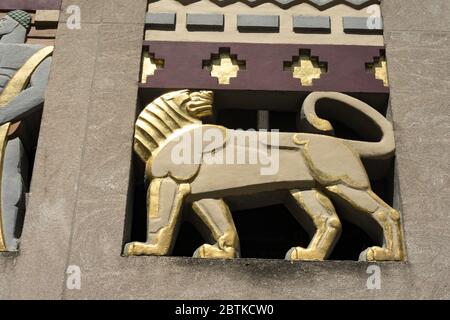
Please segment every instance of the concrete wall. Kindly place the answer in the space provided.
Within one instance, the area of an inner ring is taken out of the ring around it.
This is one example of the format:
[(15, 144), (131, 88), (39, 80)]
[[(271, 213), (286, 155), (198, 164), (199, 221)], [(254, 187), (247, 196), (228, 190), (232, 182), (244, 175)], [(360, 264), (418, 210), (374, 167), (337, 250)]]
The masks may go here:
[[(392, 111), (398, 148), (397, 161), (408, 257), (406, 263), (380, 263), (382, 278), (382, 290), (366, 290), (366, 263), (348, 262), (298, 263), (270, 260), (252, 260), (216, 261), (169, 257), (121, 257), (129, 184), (132, 138), (146, 6), (147, 0), (64, 0), (63, 7), (75, 3), (82, 7), (82, 30), (67, 30), (62, 16), (58, 31), (54, 61), (46, 102), (29, 203), (20, 255), (0, 255), (0, 298), (49, 298), (60, 299), (89, 298), (277, 298), (296, 299), (319, 298), (360, 298), (364, 299), (395, 298), (450, 298), (450, 252), (449, 177), (450, 167), (449, 157), (450, 59), (450, 3), (446, 0), (384, 0), (382, 6), (390, 74)], [(82, 273), (81, 290), (67, 290), (65, 269), (70, 265), (79, 265)]]

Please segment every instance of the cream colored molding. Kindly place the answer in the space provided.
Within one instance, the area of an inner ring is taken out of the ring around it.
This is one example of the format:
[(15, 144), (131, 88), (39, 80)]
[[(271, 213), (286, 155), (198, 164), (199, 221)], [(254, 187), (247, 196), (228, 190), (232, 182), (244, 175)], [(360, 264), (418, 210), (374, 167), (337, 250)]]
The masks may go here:
[(59, 21), (60, 11), (58, 10), (37, 10), (34, 19), (35, 23), (50, 22), (57, 22)]
[[(371, 17), (373, 12), (367, 8), (356, 10), (346, 5), (338, 5), (322, 11), (306, 3), (300, 4), (287, 9), (282, 9), (270, 3), (263, 4), (253, 8), (241, 3), (235, 3), (222, 8), (207, 0), (202, 0), (186, 6), (174, 0), (162, 0), (148, 4), (148, 11), (156, 13), (161, 12), (177, 12), (176, 31), (146, 30), (145, 40), (162, 41), (221, 42), (269, 43), (314, 44), (357, 45), (384, 46), (384, 40), (382, 35), (371, 35), (349, 34), (344, 33), (342, 17)], [(280, 33), (242, 33), (237, 30), (237, 14), (274, 15), (280, 16)], [(186, 29), (186, 13), (224, 14), (225, 22), (224, 31), (218, 36), (219, 32), (201, 31), (191, 32)], [(312, 34), (294, 33), (293, 28), (293, 15), (322, 16), (331, 17), (331, 34)]]

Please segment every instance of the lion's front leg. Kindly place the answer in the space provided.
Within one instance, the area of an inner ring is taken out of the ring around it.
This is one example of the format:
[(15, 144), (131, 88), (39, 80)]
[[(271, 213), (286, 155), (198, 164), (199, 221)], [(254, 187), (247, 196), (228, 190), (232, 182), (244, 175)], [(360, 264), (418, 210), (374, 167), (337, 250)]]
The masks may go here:
[(170, 178), (164, 178), (160, 179), (153, 179), (148, 189), (147, 202), (147, 240), (145, 243), (137, 242), (128, 243), (125, 247), (124, 254), (129, 256), (134, 255), (159, 255), (157, 256), (169, 255), (172, 251), (181, 220), (181, 212), (183, 201), (190, 191), (190, 186), (187, 184), (179, 184)]

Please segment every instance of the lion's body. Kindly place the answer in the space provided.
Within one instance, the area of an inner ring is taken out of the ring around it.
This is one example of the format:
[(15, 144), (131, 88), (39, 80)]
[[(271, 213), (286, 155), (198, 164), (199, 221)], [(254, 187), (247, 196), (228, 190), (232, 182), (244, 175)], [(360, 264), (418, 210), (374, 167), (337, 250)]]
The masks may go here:
[[(377, 238), (381, 226), (383, 247), (372, 247), (361, 254), (362, 260), (399, 260), (403, 258), (401, 231), (398, 212), (391, 208), (372, 192), (368, 176), (358, 153), (383, 156), (383, 152), (391, 152), (389, 136), (380, 143), (369, 143), (349, 141), (326, 135), (302, 133), (277, 133), (245, 132), (214, 125), (205, 125), (180, 111), (187, 109), (171, 100), (178, 95), (173, 93), (165, 101), (163, 95), (140, 114), (136, 131), (136, 151), (146, 163), (146, 174), (151, 180), (148, 193), (148, 243), (132, 243), (127, 245), (126, 254), (166, 255), (171, 252), (181, 219), (181, 210), (183, 203), (189, 202), (193, 207), (197, 224), (207, 240), (213, 243), (201, 246), (193, 255), (198, 257), (233, 258), (239, 256), (239, 239), (228, 207), (223, 199), (229, 197), (242, 197), (255, 194), (285, 193), (284, 202), (292, 213), (311, 235), (312, 239), (308, 248), (294, 247), (285, 256), (293, 260), (323, 260), (329, 255), (340, 234), (341, 226), (330, 197), (344, 204), (352, 211), (357, 211), (355, 222), (366, 228), (375, 222), (379, 226), (367, 231)], [(364, 111), (369, 107), (357, 100), (341, 94), (320, 93), (326, 97), (331, 96)], [(389, 134), (389, 125), (378, 119), (380, 126)], [(151, 118), (159, 118), (153, 124)], [(167, 119), (161, 113), (162, 108)], [(183, 101), (190, 101), (183, 96)]]
[[(342, 141), (333, 137), (310, 134), (278, 133), (271, 133), (272, 139), (275, 134), (279, 143), (273, 144), (258, 141), (262, 133), (256, 132), (245, 132), (246, 139), (237, 139), (243, 132), (218, 126), (202, 125), (195, 125), (188, 128), (181, 133), (175, 132), (155, 153), (149, 160), (152, 178), (162, 178), (170, 176), (181, 182), (189, 182), (191, 189), (191, 193), (194, 198), (209, 197), (220, 198), (240, 194), (248, 194), (283, 189), (287, 191), (291, 189), (307, 190), (319, 185), (324, 187), (341, 183), (354, 188), (368, 188), (370, 184), (365, 169), (356, 153)], [(222, 133), (219, 138), (209, 143), (204, 143), (201, 150), (195, 150), (195, 145), (189, 145), (190, 150), (183, 150), (191, 155), (191, 161), (173, 161), (177, 154), (177, 149), (182, 141), (193, 141), (199, 139), (206, 142), (209, 129)], [(261, 174), (262, 170), (270, 165), (275, 166), (276, 172), (269, 174)], [(249, 163), (253, 151), (255, 157), (253, 163)], [(239, 164), (238, 153), (244, 156)], [(195, 163), (194, 155), (197, 151), (199, 154)], [(272, 160), (279, 162), (275, 164), (269, 162)], [(300, 143), (294, 141), (300, 137)], [(270, 156), (276, 155), (276, 159)]]

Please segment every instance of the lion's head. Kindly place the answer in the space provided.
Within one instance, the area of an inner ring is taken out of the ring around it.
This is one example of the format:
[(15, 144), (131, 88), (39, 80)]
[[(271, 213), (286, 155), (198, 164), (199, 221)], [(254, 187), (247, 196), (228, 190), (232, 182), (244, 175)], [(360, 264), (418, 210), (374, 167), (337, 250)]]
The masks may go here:
[(213, 93), (212, 91), (198, 91), (192, 92), (188, 90), (182, 90), (178, 91), (172, 92), (162, 96), (167, 100), (171, 100), (178, 106), (181, 111), (190, 116), (199, 119), (210, 116), (212, 115)]

